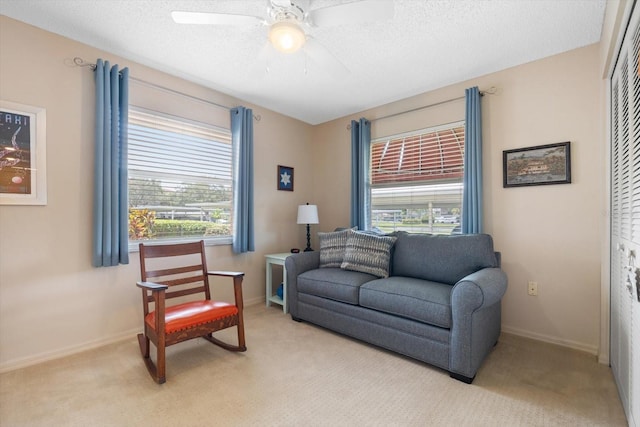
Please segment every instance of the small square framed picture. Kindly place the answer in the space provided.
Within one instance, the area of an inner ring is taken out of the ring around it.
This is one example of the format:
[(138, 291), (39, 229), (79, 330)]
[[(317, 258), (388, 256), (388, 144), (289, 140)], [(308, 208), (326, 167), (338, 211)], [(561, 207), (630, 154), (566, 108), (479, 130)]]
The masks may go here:
[(294, 191), (294, 168), (286, 166), (278, 165), (277, 168), (277, 189), (284, 191)]

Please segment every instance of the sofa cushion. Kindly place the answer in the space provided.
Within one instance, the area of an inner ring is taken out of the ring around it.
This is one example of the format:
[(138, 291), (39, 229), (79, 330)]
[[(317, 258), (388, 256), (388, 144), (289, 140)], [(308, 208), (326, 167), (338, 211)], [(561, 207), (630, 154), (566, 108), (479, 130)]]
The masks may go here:
[(359, 289), (362, 284), (376, 279), (376, 277), (365, 273), (345, 270), (338, 268), (321, 268), (307, 271), (299, 275), (297, 279), (297, 288), (299, 292), (313, 295), (355, 305), (359, 304)]
[(417, 278), (453, 285), (462, 278), (474, 272), (484, 268), (498, 266), (491, 236), (484, 234), (477, 234), (442, 236), (436, 235), (403, 234), (398, 236), (395, 246), (392, 263), (394, 275)]
[(451, 296), (452, 286), (445, 284), (405, 277), (392, 276), (392, 277), (370, 281), (360, 287), (360, 305), (364, 307), (438, 326), (444, 328), (451, 328), (452, 319), (451, 310)]
[(391, 249), (397, 238), (389, 236), (382, 236), (348, 230), (348, 236), (346, 250), (341, 267), (343, 269), (367, 273), (379, 277), (388, 277)]
[(346, 230), (331, 232), (318, 232), (320, 248), (320, 268), (328, 268), (332, 267), (337, 268), (341, 267), (346, 249), (349, 229), (344, 229)]

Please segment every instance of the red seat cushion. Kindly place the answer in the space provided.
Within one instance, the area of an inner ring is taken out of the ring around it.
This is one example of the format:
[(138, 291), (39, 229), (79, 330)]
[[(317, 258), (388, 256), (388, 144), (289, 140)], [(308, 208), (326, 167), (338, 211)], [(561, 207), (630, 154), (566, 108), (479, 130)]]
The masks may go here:
[[(165, 332), (170, 333), (202, 324), (219, 319), (235, 315), (239, 312), (236, 306), (228, 303), (208, 300), (183, 303), (165, 308)], [(155, 310), (146, 316), (145, 321), (151, 328), (154, 328), (155, 322)]]

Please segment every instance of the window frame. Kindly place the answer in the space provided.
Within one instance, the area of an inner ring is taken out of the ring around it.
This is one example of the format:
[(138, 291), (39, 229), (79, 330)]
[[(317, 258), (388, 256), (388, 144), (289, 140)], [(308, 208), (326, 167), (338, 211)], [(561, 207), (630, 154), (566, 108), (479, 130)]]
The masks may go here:
[[(181, 123), (189, 124), (200, 127), (208, 128), (219, 134), (224, 135), (229, 139), (218, 142), (228, 143), (231, 148), (229, 152), (230, 174), (229, 182), (231, 199), (230, 202), (230, 220), (232, 223), (234, 206), (233, 199), (233, 157), (232, 136), (230, 126), (224, 127), (196, 120), (135, 105), (129, 105), (129, 114), (137, 112), (152, 115), (170, 120), (178, 121)], [(140, 243), (150, 244), (183, 243), (195, 241), (204, 240), (205, 246), (232, 245), (233, 239), (233, 224), (230, 235), (218, 236), (213, 237), (199, 236), (186, 237), (177, 239), (170, 238), (152, 239), (128, 240), (129, 252), (138, 252)], [(129, 183), (131, 176), (131, 166), (129, 163), (127, 168), (128, 174), (127, 190), (129, 195), (130, 188)], [(131, 144), (131, 138), (129, 137), (129, 147)], [(129, 160), (129, 152), (126, 160)]]
[[(368, 214), (369, 220), (368, 228), (373, 229), (378, 226), (373, 222), (377, 215), (374, 215), (374, 192), (377, 189), (383, 192), (387, 189), (395, 188), (404, 189), (411, 187), (432, 187), (434, 192), (445, 190), (459, 194), (460, 206), (460, 212), (457, 214), (458, 218), (458, 227), (461, 227), (461, 221), (464, 187), (464, 152), (466, 139), (466, 135), (462, 134), (464, 138), (461, 142), (461, 146), (462, 150), (460, 155), (462, 167), (461, 175), (460, 179), (442, 178), (406, 181), (403, 186), (402, 182), (390, 182), (374, 185), (373, 180), (373, 175), (374, 167), (373, 163), (375, 154), (374, 146), (385, 141), (392, 141), (417, 137), (421, 135), (462, 128), (464, 133), (465, 127), (465, 120), (458, 120), (452, 122), (383, 137), (379, 137), (371, 140), (366, 174), (369, 177), (367, 186), (367, 190), (371, 197)], [(433, 227), (436, 223), (435, 216), (432, 211), (430, 214), (431, 220), (425, 227), (429, 227), (432, 231), (417, 231), (420, 232), (434, 232)], [(410, 208), (398, 207), (393, 207), (388, 211), (397, 210), (411, 209)], [(394, 220), (393, 228), (396, 232), (397, 226)], [(382, 209), (375, 209), (377, 211), (382, 211), (388, 208)], [(421, 209), (429, 209), (427, 206)], [(461, 231), (455, 231), (456, 234)]]

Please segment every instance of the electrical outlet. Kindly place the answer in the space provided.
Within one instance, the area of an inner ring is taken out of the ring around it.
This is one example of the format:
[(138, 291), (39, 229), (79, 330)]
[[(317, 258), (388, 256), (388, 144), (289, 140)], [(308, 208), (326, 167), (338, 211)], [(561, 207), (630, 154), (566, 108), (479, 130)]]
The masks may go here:
[(528, 295), (531, 296), (537, 296), (538, 294), (538, 290), (537, 286), (538, 286), (537, 282), (531, 281), (529, 281), (528, 284)]

